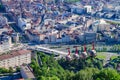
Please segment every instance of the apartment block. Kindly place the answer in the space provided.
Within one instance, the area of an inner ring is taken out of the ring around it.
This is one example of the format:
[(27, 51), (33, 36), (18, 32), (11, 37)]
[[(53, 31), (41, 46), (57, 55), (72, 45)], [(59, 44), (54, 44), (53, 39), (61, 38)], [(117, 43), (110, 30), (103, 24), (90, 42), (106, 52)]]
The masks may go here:
[(24, 65), (22, 64), (27, 64), (31, 63), (31, 51), (27, 50), (18, 50), (16, 51), (12, 51), (12, 52), (8, 54), (4, 54), (0, 56), (0, 67), (6, 68), (13, 67), (13, 68), (19, 66)]

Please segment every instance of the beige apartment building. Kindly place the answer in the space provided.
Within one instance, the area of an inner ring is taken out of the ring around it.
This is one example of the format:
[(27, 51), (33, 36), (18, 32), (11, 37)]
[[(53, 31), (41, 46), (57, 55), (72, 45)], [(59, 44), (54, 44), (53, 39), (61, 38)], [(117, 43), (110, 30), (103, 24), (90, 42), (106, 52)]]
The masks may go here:
[(10, 52), (12, 53), (0, 55), (0, 67), (7, 68), (12, 67), (21, 66), (23, 64), (27, 64), (31, 63), (31, 51), (27, 50), (19, 50), (15, 51)]

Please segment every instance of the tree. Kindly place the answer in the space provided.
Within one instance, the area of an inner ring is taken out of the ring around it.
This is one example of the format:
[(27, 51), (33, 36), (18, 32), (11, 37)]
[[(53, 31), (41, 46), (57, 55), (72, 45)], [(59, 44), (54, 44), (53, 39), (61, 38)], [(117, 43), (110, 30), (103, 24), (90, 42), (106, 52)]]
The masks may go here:
[(96, 65), (98, 69), (102, 69), (103, 67), (103, 65), (101, 61), (97, 61)]
[[(103, 62), (100, 60), (96, 58), (89, 57), (85, 59), (79, 58), (81, 59), (74, 59), (70, 61), (66, 60), (63, 58), (59, 60), (55, 60), (53, 55), (51, 56), (50, 56), (46, 54), (41, 53), (37, 53), (37, 58), (39, 58), (40, 56), (41, 60), (39, 61), (42, 61), (43, 65), (38, 65), (40, 64), (37, 59), (32, 59), (31, 67), (33, 68), (33, 71), (38, 80), (120, 80), (120, 75), (116, 70), (112, 69), (104, 69), (103, 66)], [(119, 58), (120, 60), (119, 56), (118, 59), (115, 61), (119, 62)]]
[(75, 75), (75, 74), (72, 70), (71, 72), (67, 70), (66, 69), (65, 79), (63, 80), (73, 80), (73, 78)]
[(20, 72), (20, 67), (17, 67), (16, 70), (18, 72)]
[[(54, 55), (51, 55), (51, 56), (48, 55), (43, 53), (39, 53), (39, 52), (37, 53), (37, 57), (36, 57), (37, 59), (32, 59), (31, 67), (33, 68), (34, 73), (36, 77), (41, 80), (58, 80), (61, 79), (64, 80), (64, 78), (65, 77), (64, 74), (65, 74), (65, 70), (58, 64), (58, 61), (55, 60), (54, 58)], [(42, 61), (42, 65), (39, 66), (40, 63), (40, 61)], [(41, 58), (41, 60), (39, 58)], [(40, 61), (38, 61), (39, 59)]]
[(72, 80), (95, 80), (93, 78), (95, 77), (93, 77), (97, 72), (98, 74), (99, 70), (95, 68), (87, 68), (85, 69), (80, 71), (74, 76)]
[(9, 70), (4, 68), (0, 68), (0, 74), (7, 73), (9, 73)]
[(120, 75), (116, 70), (109, 68), (101, 70), (98, 74), (95, 75), (95, 80), (99, 78), (101, 80), (120, 80)]

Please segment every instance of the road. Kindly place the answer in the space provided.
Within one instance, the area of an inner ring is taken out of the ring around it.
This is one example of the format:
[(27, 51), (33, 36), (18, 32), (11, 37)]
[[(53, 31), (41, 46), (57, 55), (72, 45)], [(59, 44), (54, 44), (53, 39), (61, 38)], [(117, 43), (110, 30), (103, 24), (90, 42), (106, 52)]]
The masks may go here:
[[(20, 73), (19, 72), (17, 73), (13, 73), (13, 75), (8, 74), (5, 76), (0, 76), (0, 80), (15, 80), (21, 78), (22, 78)], [(5, 74), (4, 73), (4, 75), (5, 75)], [(8, 75), (8, 76), (7, 77), (7, 75)]]
[(118, 54), (112, 53), (108, 52), (110, 53), (106, 52), (104, 53), (107, 55), (105, 60), (104, 61), (103, 65), (107, 64), (108, 63), (109, 63), (111, 57), (114, 56), (120, 56)]

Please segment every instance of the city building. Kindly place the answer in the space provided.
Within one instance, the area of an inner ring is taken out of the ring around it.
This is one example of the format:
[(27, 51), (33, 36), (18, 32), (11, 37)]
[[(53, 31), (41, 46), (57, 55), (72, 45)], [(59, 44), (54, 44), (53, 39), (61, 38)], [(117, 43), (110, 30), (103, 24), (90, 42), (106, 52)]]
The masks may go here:
[(2, 16), (0, 16), (0, 27), (2, 27), (8, 23), (8, 21), (6, 17)]
[(96, 42), (96, 33), (94, 32), (85, 32), (84, 37), (84, 41), (89, 42)]
[(91, 13), (92, 11), (92, 6), (91, 5), (88, 5), (84, 6), (85, 10), (86, 13)]
[(40, 34), (37, 30), (29, 29), (31, 30), (27, 30), (25, 33), (28, 37), (30, 41), (39, 43), (44, 40), (44, 36), (45, 38), (44, 34)]
[[(83, 0), (79, 2), (72, 3), (67, 2), (66, 4), (66, 1), (71, 1), (69, 0), (2, 0), (2, 2), (5, 6), (6, 10), (7, 13), (8, 11), (15, 22), (16, 22), (18, 27), (26, 34), (30, 41), (41, 43), (49, 44), (64, 43), (75, 42), (75, 41), (79, 42), (83, 42), (85, 40), (90, 41), (93, 39), (95, 39), (95, 36), (98, 32), (101, 32), (101, 36), (104, 31), (113, 33), (112, 32), (111, 28), (116, 28), (115, 26), (107, 22), (112, 19), (113, 19), (113, 23), (115, 21), (116, 23), (119, 22), (119, 15), (120, 17), (119, 10), (119, 1), (107, 1), (101, 0), (103, 1), (97, 0)], [(7, 20), (4, 16), (0, 16), (0, 28), (4, 27), (4, 26), (8, 25)], [(9, 35), (12, 37), (13, 42), (18, 42), (18, 37), (15, 33), (15, 35), (11, 34), (13, 35)], [(105, 38), (108, 38), (112, 40), (114, 38), (104, 37), (104, 40), (108, 40)], [(60, 37), (58, 37), (58, 34), (57, 34), (60, 30)], [(0, 31), (2, 34), (3, 29), (1, 29)], [(70, 29), (70, 33), (66, 31)], [(115, 39), (118, 39), (117, 41), (119, 41), (119, 37)], [(79, 14), (85, 14), (83, 15), (77, 15)], [(115, 20), (117, 19), (118, 21), (116, 22)], [(88, 30), (88, 33), (84, 33), (87, 32)], [(91, 34), (92, 36), (88, 35)], [(92, 34), (95, 33), (97, 33), (96, 34)], [(64, 3), (65, 1), (65, 5)], [(77, 31), (77, 35), (76, 33)]]
[(11, 49), (12, 45), (12, 40), (10, 36), (6, 35), (0, 35), (0, 52), (9, 51)]
[(0, 67), (5, 68), (14, 67), (12, 68), (19, 66), (24, 65), (22, 64), (27, 64), (31, 63), (31, 51), (27, 50), (14, 50), (16, 51), (12, 51), (8, 54), (4, 54), (0, 55)]
[(65, 33), (62, 35), (62, 42), (65, 43), (66, 43), (70, 42), (71, 38), (70, 40), (70, 35), (69, 35)]
[(19, 18), (18, 21), (18, 27), (23, 31), (27, 29), (31, 29), (31, 27), (32, 27), (30, 22), (32, 21), (29, 19)]
[(109, 31), (110, 29), (110, 24), (105, 21), (106, 20), (100, 19), (102, 20), (98, 20), (94, 22), (93, 21), (92, 28), (93, 26), (93, 31), (97, 32), (98, 31)]
[(11, 38), (12, 36), (12, 42), (18, 43), (20, 39), (18, 38), (20, 37), (19, 33), (12, 33)]

